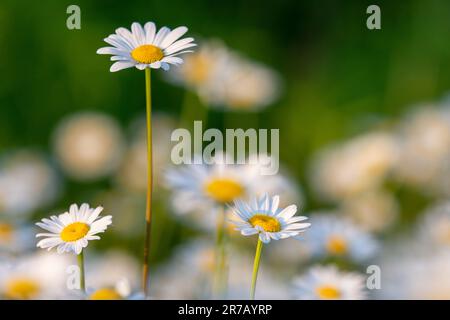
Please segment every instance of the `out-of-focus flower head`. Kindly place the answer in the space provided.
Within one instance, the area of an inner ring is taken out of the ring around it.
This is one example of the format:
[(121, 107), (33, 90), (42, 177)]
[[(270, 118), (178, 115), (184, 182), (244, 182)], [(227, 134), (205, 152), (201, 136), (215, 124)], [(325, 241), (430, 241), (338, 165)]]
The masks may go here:
[(61, 121), (54, 133), (54, 150), (58, 160), (63, 170), (74, 179), (82, 181), (98, 179), (106, 176), (113, 172), (118, 166), (122, 157), (124, 148), (124, 139), (120, 128), (116, 121), (109, 116), (99, 113), (86, 112), (72, 115), (71, 115)]
[(371, 232), (379, 232), (386, 231), (395, 221), (398, 215), (399, 206), (397, 200), (391, 193), (380, 190), (372, 190), (351, 198), (345, 199), (341, 206), (340, 210), (360, 227), (365, 230)]
[(325, 199), (330, 200), (338, 201), (378, 187), (382, 183), (397, 161), (397, 142), (395, 137), (389, 133), (379, 132), (374, 132), (353, 139), (346, 143), (327, 150), (320, 153), (313, 162), (312, 175), (312, 185), (318, 195)]
[(96, 288), (91, 290), (88, 298), (96, 300), (113, 300), (126, 299), (136, 297), (132, 292), (139, 286), (140, 282), (139, 276), (140, 272), (139, 262), (133, 257), (121, 251), (109, 251), (99, 256), (95, 256), (87, 266), (87, 270), (88, 288)]
[(51, 204), (56, 199), (59, 194), (60, 185), (58, 177), (55, 171), (49, 163), (41, 154), (30, 151), (22, 150), (4, 156), (0, 162), (0, 212), (17, 218), (21, 218), (28, 214), (32, 214), (36, 210)]
[(367, 296), (367, 292), (365, 292), (365, 280), (363, 276), (357, 273), (351, 272), (343, 272), (338, 270), (336, 266), (332, 265), (327, 266), (313, 266), (303, 275), (294, 280), (294, 295), (297, 299), (314, 300), (364, 300)]
[(68, 289), (66, 289), (66, 282), (67, 276), (66, 269), (71, 263), (69, 256), (62, 256), (54, 254), (44, 253), (37, 253), (19, 259), (8, 264), (4, 263), (0, 263), (0, 297), (7, 299), (21, 300), (34, 299), (63, 299), (68, 296)]
[(31, 226), (24, 223), (14, 223), (7, 220), (0, 220), (0, 258), (3, 256), (16, 256), (25, 252), (35, 247), (34, 228)]
[(252, 111), (261, 109), (271, 104), (278, 98), (280, 89), (280, 78), (274, 71), (263, 65), (252, 61), (231, 50), (218, 40), (204, 41), (197, 52), (187, 57), (184, 64), (170, 76), (173, 81), (184, 85), (190, 89), (196, 91), (199, 96), (203, 101), (205, 105), (217, 108), (224, 108), (239, 111)]
[(313, 213), (310, 217), (311, 227), (304, 236), (305, 240), (305, 244), (312, 256), (316, 258), (325, 258), (329, 257), (342, 258), (348, 258), (355, 262), (363, 262), (373, 258), (377, 253), (379, 248), (378, 243), (371, 234), (364, 231), (347, 218), (331, 213)]
[[(214, 248), (211, 241), (201, 240), (192, 241), (177, 248), (173, 256), (170, 260), (159, 267), (154, 279), (154, 297), (158, 299), (205, 299), (210, 298), (215, 263), (214, 256)], [(230, 249), (229, 263), (229, 271), (228, 292), (227, 299), (243, 299), (248, 298), (248, 290), (251, 281), (252, 265), (253, 256), (242, 252), (236, 248)], [(260, 299), (284, 299), (288, 298), (288, 291), (279, 275), (271, 270), (266, 265), (262, 265), (258, 277), (258, 288), (261, 289), (258, 295)]]
[(450, 249), (450, 202), (448, 201), (446, 202), (438, 203), (433, 206), (425, 211), (422, 216), (420, 221), (418, 223), (418, 233), (422, 242), (429, 244), (428, 245), (432, 248), (440, 247)]
[(400, 126), (399, 133), (399, 159), (398, 164), (395, 168), (395, 176), (401, 182), (415, 187), (429, 193), (450, 194), (450, 187), (444, 193), (440, 184), (443, 175), (450, 178), (450, 116), (441, 108), (430, 106), (424, 106), (416, 109), (404, 119)]

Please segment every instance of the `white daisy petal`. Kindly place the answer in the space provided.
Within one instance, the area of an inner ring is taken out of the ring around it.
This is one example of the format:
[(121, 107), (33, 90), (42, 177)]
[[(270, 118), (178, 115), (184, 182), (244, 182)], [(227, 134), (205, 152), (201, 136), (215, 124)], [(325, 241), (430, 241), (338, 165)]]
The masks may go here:
[(182, 36), (188, 31), (188, 28), (184, 26), (182, 26), (176, 28), (169, 33), (161, 43), (160, 46), (161, 49), (165, 49), (166, 48), (172, 44)]
[(154, 23), (152, 22), (147, 22), (144, 26), (144, 28), (146, 36), (146, 44), (152, 44), (155, 37), (156, 31), (156, 27)]
[(117, 61), (111, 66), (110, 71), (112, 72), (116, 72), (124, 69), (133, 67), (135, 64), (136, 63), (125, 61)]
[(166, 27), (162, 27), (158, 32), (155, 37), (154, 42), (153, 40), (153, 45), (157, 46), (159, 47), (161, 42), (163, 41), (166, 36), (170, 33), (170, 29)]

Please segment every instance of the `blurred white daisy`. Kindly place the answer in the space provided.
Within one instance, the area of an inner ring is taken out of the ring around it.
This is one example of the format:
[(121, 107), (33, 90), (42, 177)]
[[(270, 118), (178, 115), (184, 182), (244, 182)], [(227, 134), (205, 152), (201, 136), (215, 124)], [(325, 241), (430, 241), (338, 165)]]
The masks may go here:
[(450, 159), (450, 116), (445, 111), (435, 106), (421, 106), (415, 110), (404, 119), (400, 125), (399, 132), (400, 141), (399, 148), (400, 160), (395, 168), (395, 176), (401, 182), (419, 189), (427, 193), (444, 193), (450, 194), (448, 191), (442, 192), (440, 184), (442, 174), (448, 170)]
[(175, 82), (184, 85), (190, 89), (195, 90), (205, 105), (215, 108), (223, 108), (241, 111), (247, 111), (258, 110), (272, 103), (279, 96), (280, 81), (279, 77), (275, 72), (263, 65), (249, 60), (228, 48), (221, 42), (217, 40), (211, 40), (203, 42), (198, 51), (193, 54), (186, 57), (184, 64), (174, 72), (169, 75), (169, 78)]
[(12, 223), (6, 220), (0, 220), (0, 258), (3, 254), (10, 255), (17, 255), (23, 253), (28, 250), (35, 248), (34, 234), (32, 226), (25, 224), (20, 224)]
[(428, 244), (431, 248), (435, 247), (450, 248), (450, 202), (442, 202), (434, 205), (425, 211), (422, 215), (418, 223), (418, 232), (420, 240), (424, 243)]
[(293, 217), (297, 211), (297, 206), (291, 205), (283, 209), (279, 207), (279, 196), (270, 197), (266, 195), (260, 198), (253, 198), (249, 204), (241, 200), (235, 200), (233, 210), (234, 216), (231, 222), (236, 226), (236, 230), (240, 231), (242, 235), (247, 236), (258, 234), (260, 240), (264, 243), (269, 243), (271, 239), (278, 240), (297, 236), (310, 226), (310, 223), (300, 222), (305, 221), (308, 217), (300, 216)]
[(60, 186), (60, 181), (54, 169), (42, 155), (38, 153), (30, 151), (22, 150), (3, 157), (0, 163), (0, 213), (13, 216), (16, 218), (21, 218), (28, 214), (32, 214), (36, 210), (50, 204), (56, 199), (59, 194)]
[(222, 105), (230, 109), (238, 111), (252, 111), (259, 110), (271, 104), (278, 98), (280, 89), (280, 81), (278, 75), (272, 70), (261, 64), (249, 61), (238, 57), (227, 69), (227, 73), (222, 88), (224, 101)]
[(128, 68), (135, 67), (141, 71), (148, 67), (155, 69), (161, 68), (168, 71), (170, 64), (177, 65), (182, 64), (183, 60), (178, 56), (184, 53), (191, 52), (189, 48), (196, 46), (192, 37), (180, 39), (189, 29), (183, 26), (171, 30), (167, 27), (163, 27), (157, 32), (154, 22), (148, 22), (143, 26), (135, 21), (131, 26), (131, 31), (123, 27), (116, 29), (116, 33), (109, 36), (103, 40), (112, 46), (97, 49), (97, 54), (105, 54), (112, 55), (111, 60), (116, 62), (111, 66), (110, 71), (113, 72)]
[(348, 217), (364, 230), (371, 232), (380, 232), (385, 231), (392, 226), (398, 216), (399, 205), (394, 195), (388, 192), (380, 190), (372, 190), (351, 198), (344, 200), (340, 207), (340, 211)]
[(313, 300), (362, 300), (366, 298), (367, 294), (365, 291), (365, 280), (363, 276), (356, 273), (339, 271), (335, 266), (332, 265), (328, 266), (316, 266), (312, 267), (303, 275), (295, 279), (294, 280), (294, 295), (296, 299)]
[(17, 300), (56, 299), (63, 299), (68, 297), (68, 290), (65, 289), (67, 276), (66, 269), (70, 264), (70, 258), (64, 257), (54, 254), (46, 254), (38, 253), (14, 260), (9, 260), (11, 263), (0, 263), (0, 298)]
[[(229, 165), (219, 159), (216, 164), (209, 165), (205, 164), (199, 165), (192, 164), (178, 168), (170, 168), (166, 173), (166, 185), (172, 192), (171, 194), (172, 204), (175, 213), (184, 216), (188, 213), (191, 218), (197, 214), (202, 218), (198, 220), (202, 223), (202, 227), (208, 228), (215, 224), (215, 216), (209, 213), (216, 212), (220, 208), (225, 206), (240, 198), (247, 198), (258, 183), (258, 178), (243, 165)], [(209, 218), (204, 215), (208, 214)]]
[(90, 288), (87, 291), (86, 295), (86, 299), (91, 300), (143, 300), (145, 296), (141, 293), (132, 293), (130, 284), (126, 278), (124, 278), (117, 281), (114, 286), (110, 286), (102, 287), (94, 289)]
[[(124, 251), (112, 250), (90, 258), (87, 264), (87, 272), (86, 276), (89, 281), (89, 287), (100, 289), (103, 288), (120, 288), (119, 292), (121, 296), (128, 297), (134, 289), (138, 288), (140, 283), (140, 271), (141, 267), (137, 259)], [(125, 288), (129, 288), (126, 291)]]
[(61, 254), (65, 252), (79, 254), (82, 252), (83, 248), (87, 247), (89, 240), (100, 240), (99, 233), (103, 233), (112, 222), (112, 216), (98, 217), (103, 209), (102, 207), (90, 208), (88, 204), (83, 204), (79, 209), (76, 204), (72, 204), (68, 212), (63, 213), (58, 216), (51, 216), (50, 219), (45, 219), (35, 224), (51, 233), (39, 233), (35, 237), (45, 237), (37, 243), (37, 247), (49, 250), (57, 246), (57, 252)]
[(62, 168), (68, 175), (77, 180), (91, 180), (101, 178), (106, 176), (115, 170), (119, 165), (123, 155), (124, 147), (124, 138), (120, 127), (116, 121), (108, 115), (90, 112), (85, 112), (77, 114), (71, 115), (61, 121), (54, 133), (54, 151)]
[(374, 237), (369, 233), (364, 231), (347, 218), (328, 213), (329, 214), (316, 214), (311, 214), (310, 219), (312, 226), (306, 235), (304, 243), (313, 257), (318, 258), (334, 257), (349, 258), (356, 262), (362, 262), (374, 257), (378, 250), (378, 244)]
[(353, 139), (341, 145), (326, 150), (319, 153), (313, 163), (311, 180), (313, 187), (318, 195), (327, 200), (339, 201), (379, 187), (396, 164), (398, 155), (397, 150), (397, 142), (396, 137), (388, 133), (380, 132), (366, 134)]

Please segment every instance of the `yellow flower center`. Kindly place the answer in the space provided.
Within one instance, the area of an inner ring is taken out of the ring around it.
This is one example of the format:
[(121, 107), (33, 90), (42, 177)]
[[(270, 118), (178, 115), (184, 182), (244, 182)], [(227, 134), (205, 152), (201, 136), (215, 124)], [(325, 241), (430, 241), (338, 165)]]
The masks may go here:
[(264, 231), (269, 232), (278, 232), (281, 230), (281, 226), (279, 221), (276, 218), (262, 214), (257, 214), (255, 215), (249, 219), (249, 223), (254, 227), (258, 226), (263, 228)]
[(6, 298), (10, 299), (21, 300), (27, 300), (35, 298), (38, 294), (40, 290), (39, 286), (37, 282), (31, 279), (25, 278), (18, 278), (8, 281), (6, 284), (6, 289), (5, 294)]
[(233, 180), (229, 179), (217, 179), (208, 183), (205, 188), (208, 195), (218, 202), (225, 203), (231, 202), (236, 199), (240, 197), (244, 194), (244, 189), (242, 185)]
[(322, 299), (339, 299), (341, 295), (340, 291), (335, 287), (334, 286), (330, 286), (324, 285), (325, 286), (318, 287), (316, 290), (317, 295)]
[(85, 224), (87, 223), (76, 222), (65, 227), (62, 231), (60, 235), (61, 239), (66, 242), (73, 242), (83, 238), (85, 236), (86, 236), (90, 229), (89, 225)]
[(194, 55), (186, 57), (186, 62), (183, 71), (186, 78), (189, 83), (196, 85), (200, 85), (204, 83), (208, 78), (210, 73), (211, 65), (211, 61), (204, 56), (205, 55), (198, 54)]
[(100, 289), (91, 294), (89, 298), (91, 300), (120, 300), (122, 299), (121, 295), (116, 292), (115, 290), (107, 288), (102, 288), (104, 289)]
[(11, 225), (6, 223), (0, 223), (0, 240), (7, 241), (11, 239), (13, 231), (13, 229)]
[(159, 48), (153, 45), (142, 45), (138, 47), (131, 51), (131, 55), (134, 60), (140, 63), (146, 64), (150, 64), (161, 60), (164, 56), (163, 51)]
[(347, 247), (346, 240), (339, 236), (331, 236), (328, 240), (327, 245), (326, 243), (326, 248), (328, 252), (334, 255), (342, 255), (346, 253), (348, 248)]

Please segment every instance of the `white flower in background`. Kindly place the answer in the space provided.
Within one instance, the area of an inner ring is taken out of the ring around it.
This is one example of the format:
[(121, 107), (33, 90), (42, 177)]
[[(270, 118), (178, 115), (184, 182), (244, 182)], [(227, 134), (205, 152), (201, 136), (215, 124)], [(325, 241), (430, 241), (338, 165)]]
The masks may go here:
[(318, 258), (334, 257), (349, 258), (356, 262), (362, 262), (374, 257), (378, 250), (378, 243), (372, 235), (364, 231), (347, 218), (338, 216), (334, 214), (315, 213), (309, 218), (312, 226), (304, 238), (304, 242), (313, 257)]
[(0, 297), (5, 299), (24, 300), (31, 299), (35, 300), (40, 299), (63, 299), (68, 297), (68, 293), (66, 289), (66, 280), (67, 278), (66, 269), (72, 263), (68, 257), (64, 257), (54, 254), (43, 254), (39, 253), (26, 256), (10, 263), (0, 263)]
[(236, 230), (240, 231), (243, 236), (258, 235), (260, 240), (264, 243), (268, 243), (272, 240), (278, 240), (297, 236), (310, 226), (310, 223), (300, 222), (307, 220), (307, 217), (301, 216), (294, 216), (297, 211), (297, 206), (291, 205), (283, 209), (279, 207), (279, 196), (270, 197), (266, 196), (259, 198), (254, 198), (251, 202), (247, 203), (241, 200), (235, 200), (233, 210), (234, 216), (231, 222), (236, 226)]
[(312, 175), (312, 184), (318, 195), (328, 200), (341, 200), (371, 190), (380, 186), (397, 161), (397, 142), (395, 137), (387, 133), (379, 132), (364, 135), (353, 139), (348, 142), (320, 153), (313, 162)]
[(0, 211), (2, 214), (11, 215), (15, 217), (22, 217), (50, 204), (58, 197), (60, 184), (58, 177), (55, 171), (41, 154), (28, 151), (18, 151), (9, 155), (3, 157), (0, 163)]
[(39, 233), (35, 237), (45, 237), (37, 243), (37, 247), (49, 250), (57, 246), (57, 252), (61, 254), (65, 252), (79, 254), (87, 247), (89, 241), (94, 240), (100, 240), (99, 233), (103, 233), (112, 222), (112, 216), (98, 217), (103, 209), (102, 207), (90, 208), (88, 204), (83, 204), (79, 209), (76, 204), (72, 204), (68, 212), (63, 213), (58, 216), (51, 216), (50, 219), (45, 219), (35, 224), (51, 233)]
[(204, 220), (203, 227), (209, 227), (215, 223), (214, 213), (220, 208), (225, 206), (240, 198), (246, 198), (249, 194), (253, 194), (253, 189), (261, 179), (256, 176), (243, 165), (228, 165), (217, 156), (217, 163), (210, 165), (205, 164), (199, 165), (187, 165), (180, 168), (171, 168), (166, 173), (166, 185), (172, 192), (172, 203), (175, 213), (182, 215), (199, 215)]
[(365, 278), (359, 274), (351, 272), (340, 272), (335, 266), (331, 265), (329, 266), (316, 266), (312, 267), (303, 275), (294, 280), (294, 294), (295, 298), (305, 300), (362, 300), (366, 298), (367, 294), (365, 291)]
[(104, 177), (113, 172), (118, 166), (122, 157), (124, 149), (124, 140), (121, 129), (115, 120), (109, 116), (98, 113), (86, 112), (72, 115), (62, 120), (54, 133), (54, 151), (63, 170), (74, 179), (83, 181), (86, 180), (92, 180)]
[(86, 296), (86, 300), (144, 300), (145, 296), (141, 293), (132, 293), (130, 284), (126, 278), (125, 278), (118, 281), (112, 286), (103, 287), (94, 289), (88, 288)]
[(223, 106), (230, 109), (240, 111), (250, 111), (259, 110), (273, 103), (278, 98), (280, 89), (280, 81), (278, 75), (273, 71), (259, 63), (251, 62), (241, 58), (237, 58), (228, 68), (223, 85), (221, 88), (224, 101)]
[(406, 236), (396, 242), (390, 244), (378, 261), (382, 272), (382, 283), (381, 290), (374, 290), (375, 298), (386, 299), (395, 299), (446, 300), (450, 299), (450, 251), (447, 249), (441, 249), (428, 243), (424, 243), (415, 238), (410, 236)]
[(172, 72), (168, 74), (168, 78), (175, 83), (183, 85), (192, 90), (196, 91), (200, 98), (202, 98), (206, 104), (210, 104), (216, 99), (221, 99), (215, 93), (222, 82), (222, 80), (226, 73), (228, 68), (232, 61), (232, 55), (228, 48), (218, 40), (203, 41), (196, 52), (185, 57), (183, 64)]
[(275, 72), (263, 65), (252, 61), (231, 50), (218, 40), (203, 41), (198, 51), (186, 57), (184, 64), (168, 77), (176, 83), (182, 84), (188, 88), (195, 91), (205, 105), (215, 108), (224, 108), (239, 111), (252, 111), (261, 109), (271, 104), (278, 98), (280, 89), (280, 78)]
[(399, 149), (400, 159), (395, 169), (395, 175), (400, 182), (417, 187), (428, 193), (442, 193), (450, 194), (450, 190), (441, 191), (439, 185), (443, 173), (449, 169), (450, 155), (450, 119), (447, 111), (431, 106), (426, 106), (418, 109), (404, 119), (399, 131), (400, 140)]
[(25, 224), (17, 224), (4, 220), (0, 220), (0, 258), (3, 254), (10, 255), (15, 255), (23, 253), (25, 251), (35, 248), (35, 242), (34, 238), (33, 227)]
[(112, 55), (111, 60), (116, 62), (109, 68), (112, 73), (123, 69), (135, 67), (141, 71), (148, 67), (155, 69), (161, 68), (168, 71), (170, 64), (177, 65), (182, 64), (183, 60), (178, 55), (192, 51), (186, 49), (196, 46), (192, 37), (180, 39), (189, 29), (183, 26), (175, 28), (174, 30), (164, 27), (157, 31), (154, 22), (148, 22), (142, 27), (139, 23), (135, 22), (131, 26), (131, 31), (123, 27), (116, 29), (116, 33), (109, 36), (103, 40), (112, 46), (97, 49), (97, 54), (103, 54)]
[(88, 287), (100, 289), (109, 289), (113, 288), (121, 290), (116, 290), (122, 297), (126, 297), (130, 296), (133, 290), (139, 287), (140, 283), (140, 276), (141, 267), (138, 261), (132, 256), (122, 251), (115, 250), (109, 251), (96, 256), (87, 263), (87, 271)]
[(154, 279), (154, 290), (152, 294), (156, 299), (205, 299), (210, 297), (213, 277), (215, 266), (215, 257), (213, 244), (209, 241), (199, 239), (191, 241), (176, 248), (171, 258), (157, 269)]
[(422, 242), (428, 244), (432, 248), (440, 247), (445, 248), (450, 248), (450, 202), (442, 202), (444, 203), (439, 203), (426, 210), (421, 217), (418, 223), (418, 233)]
[[(138, 193), (145, 192), (147, 185), (147, 144), (145, 119), (139, 119), (132, 124), (131, 129), (133, 133), (132, 141), (130, 146), (126, 152), (119, 169), (116, 179), (119, 186), (129, 191), (133, 191)], [(152, 138), (153, 148), (153, 165), (154, 185), (158, 186), (162, 184), (162, 174), (163, 170), (170, 161), (171, 145), (171, 135), (176, 126), (175, 119), (166, 114), (156, 113), (152, 115), (153, 121), (152, 128), (153, 134)], [(156, 194), (159, 189), (155, 188)]]
[[(210, 240), (198, 239), (178, 247), (170, 259), (159, 267), (154, 278), (153, 294), (156, 299), (206, 299), (210, 298), (215, 264), (214, 253), (214, 245)], [(226, 299), (248, 299), (248, 288), (250, 285), (250, 278), (252, 271), (252, 265), (248, 263), (253, 257), (235, 248), (231, 249), (229, 259), (229, 269), (228, 294)], [(279, 276), (266, 266), (261, 266), (258, 285), (261, 290), (259, 297), (262, 299), (288, 299), (288, 291)]]
[(399, 205), (393, 194), (379, 190), (373, 190), (347, 199), (341, 204), (340, 211), (348, 217), (364, 230), (371, 232), (379, 232), (384, 231), (390, 227), (395, 221), (398, 216)]

